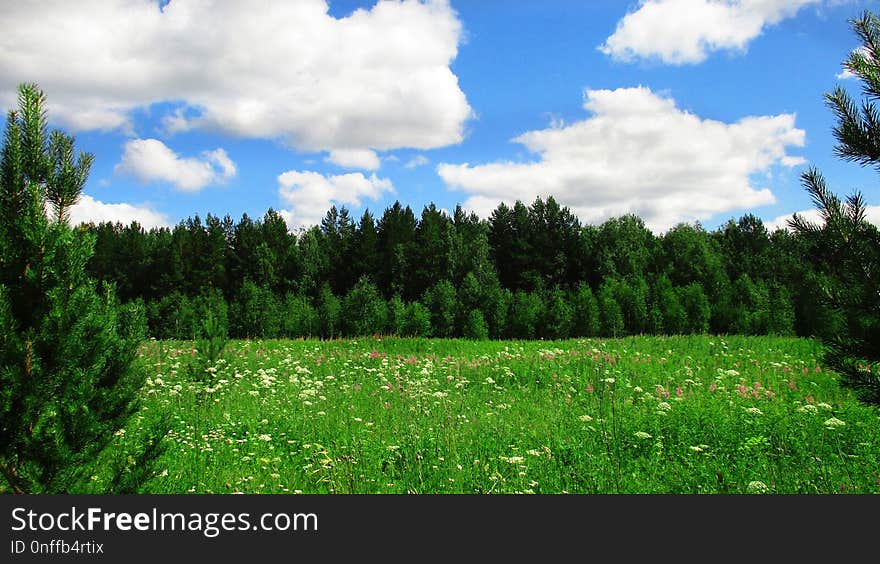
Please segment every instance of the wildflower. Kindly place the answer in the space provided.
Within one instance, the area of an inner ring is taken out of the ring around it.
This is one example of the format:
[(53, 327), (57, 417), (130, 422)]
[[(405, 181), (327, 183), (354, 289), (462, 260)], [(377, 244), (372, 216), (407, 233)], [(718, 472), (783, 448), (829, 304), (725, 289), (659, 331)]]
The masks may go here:
[(769, 492), (769, 488), (764, 482), (760, 481), (752, 481), (748, 483), (747, 489), (748, 493), (753, 494), (764, 494)]
[(798, 412), (807, 413), (815, 413), (819, 410), (818, 409), (815, 405), (810, 404), (806, 404), (796, 409)]
[(581, 421), (586, 423), (592, 421), (593, 419), (591, 416), (587, 415), (582, 415), (577, 418)]
[(635, 436), (640, 439), (651, 439), (652, 435), (642, 431), (639, 431), (634, 433)]
[(824, 402), (816, 403), (816, 407), (828, 410), (832, 410), (832, 406), (829, 404)]
[(486, 383), (490, 385), (491, 385), (495, 384), (495, 380), (493, 378), (489, 377), (488, 376), (485, 380)]
[(639, 386), (636, 386), (633, 388), (633, 392), (636, 393), (643, 393), (643, 389)]
[(755, 407), (747, 407), (749, 408), (744, 408), (744, 411), (749, 414), (754, 415), (763, 415), (763, 413), (759, 408)]
[(603, 379), (603, 381), (608, 384), (614, 384), (616, 380), (613, 377), (610, 377)]
[(667, 412), (671, 410), (672, 408), (670, 404), (666, 402), (661, 402), (657, 404), (657, 409), (661, 411)]
[(684, 394), (682, 388), (679, 386), (677, 386), (675, 392), (676, 396), (678, 397), (682, 397)]
[(716, 383), (713, 383), (709, 386), (708, 391), (712, 392), (716, 391), (718, 387)]
[(846, 424), (845, 422), (835, 417), (831, 417), (824, 422), (825, 427), (828, 429), (835, 429), (839, 427), (845, 426)]
[(389, 445), (386, 447), (388, 451), (393, 452), (399, 449), (400, 448), (399, 445)]

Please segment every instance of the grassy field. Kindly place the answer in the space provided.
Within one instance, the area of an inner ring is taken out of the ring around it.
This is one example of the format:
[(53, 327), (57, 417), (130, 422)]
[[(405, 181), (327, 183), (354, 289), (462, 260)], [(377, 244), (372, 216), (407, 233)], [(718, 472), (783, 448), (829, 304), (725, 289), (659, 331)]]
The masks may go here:
[(140, 415), (127, 433), (119, 433), (117, 456), (125, 456), (125, 443), (138, 435), (138, 428), (163, 413), (172, 417), (167, 449), (145, 491), (155, 493), (677, 493), (880, 493), (880, 411), (857, 402), (819, 363), (819, 344), (799, 338), (691, 337), (639, 337), (614, 340), (587, 339), (552, 342), (492, 342), (385, 338), (331, 341), (232, 341), (208, 384), (195, 383), (185, 376), (192, 349), (190, 342), (153, 341), (144, 345), (142, 359), (151, 368)]

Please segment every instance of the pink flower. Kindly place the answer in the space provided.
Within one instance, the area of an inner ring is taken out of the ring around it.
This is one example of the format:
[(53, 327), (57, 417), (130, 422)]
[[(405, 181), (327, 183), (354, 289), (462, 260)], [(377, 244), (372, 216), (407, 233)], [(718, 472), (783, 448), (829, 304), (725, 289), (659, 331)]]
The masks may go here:
[(788, 382), (788, 388), (792, 390), (793, 390), (797, 389), (796, 385), (792, 382)]
[(391, 406), (390, 402), (385, 402), (383, 406), (386, 410), (391, 408)]
[(684, 394), (682, 388), (679, 386), (677, 386), (675, 392), (676, 396), (678, 397), (682, 397)]
[(379, 355), (378, 351), (375, 350), (370, 353), (370, 357), (371, 359), (375, 359), (379, 357)]
[(712, 383), (709, 387), (708, 391), (713, 392), (717, 390), (717, 385), (716, 383)]
[(814, 402), (814, 399), (812, 395), (808, 395), (805, 399), (806, 402), (811, 404), (812, 403)]
[(586, 391), (589, 393), (593, 393), (594, 389), (592, 385), (593, 384), (588, 384), (586, 388)]

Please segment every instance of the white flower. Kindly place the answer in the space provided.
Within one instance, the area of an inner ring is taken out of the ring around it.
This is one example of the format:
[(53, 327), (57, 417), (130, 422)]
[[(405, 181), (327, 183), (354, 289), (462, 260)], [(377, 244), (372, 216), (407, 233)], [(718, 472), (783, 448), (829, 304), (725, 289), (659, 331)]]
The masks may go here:
[(580, 417), (579, 415), (579, 420), (586, 423), (592, 421), (593, 419), (591, 416), (587, 415), (581, 415)]
[(796, 409), (798, 412), (807, 413), (815, 413), (819, 410), (818, 409), (815, 405), (810, 404), (806, 404)]
[(667, 402), (661, 402), (657, 404), (657, 409), (663, 411), (669, 411), (672, 409), (670, 404)]
[(643, 431), (639, 431), (633, 434), (640, 439), (651, 439), (652, 437), (653, 436)]
[(747, 489), (748, 493), (753, 494), (763, 494), (769, 492), (769, 488), (764, 482), (760, 481), (752, 481), (748, 483)]
[(763, 415), (763, 413), (759, 408), (755, 407), (750, 407), (748, 408), (744, 408), (744, 411), (749, 414), (756, 415)]
[(845, 426), (846, 424), (845, 422), (835, 417), (831, 417), (824, 422), (824, 425), (829, 429), (834, 429), (838, 427)]
[(270, 435), (266, 434), (262, 434), (258, 436), (259, 439), (263, 441), (268, 442), (272, 440), (272, 438)]
[(818, 408), (822, 408), (827, 410), (831, 410), (832, 408), (833, 407), (829, 404), (824, 402), (821, 402), (816, 404), (816, 405)]
[(488, 376), (485, 380), (486, 383), (491, 385), (494, 384), (495, 384), (495, 380), (493, 378), (489, 377)]

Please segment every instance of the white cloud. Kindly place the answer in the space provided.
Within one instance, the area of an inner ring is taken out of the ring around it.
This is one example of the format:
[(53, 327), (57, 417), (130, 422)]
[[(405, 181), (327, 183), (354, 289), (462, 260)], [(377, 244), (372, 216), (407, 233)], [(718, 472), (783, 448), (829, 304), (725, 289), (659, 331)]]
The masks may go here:
[[(792, 217), (796, 213), (809, 222), (819, 225), (823, 224), (819, 211), (814, 208), (812, 209), (799, 211), (791, 214), (779, 216), (771, 220), (765, 221), (765, 227), (771, 232), (777, 229), (789, 229), (788, 222)], [(865, 216), (867, 221), (875, 225), (880, 226), (880, 206), (867, 206)]]
[(82, 194), (70, 210), (70, 225), (93, 222), (97, 224), (103, 222), (121, 223), (126, 226), (135, 220), (145, 229), (156, 227), (170, 226), (170, 222), (166, 216), (148, 206), (137, 206), (126, 203), (120, 203), (112, 204), (99, 201), (88, 195)]
[(410, 169), (416, 168), (430, 163), (429, 159), (423, 155), (417, 155), (412, 158), (406, 163), (404, 165), (405, 168)]
[(325, 176), (317, 172), (292, 170), (278, 175), (279, 195), (286, 206), (293, 208), (281, 211), (290, 228), (305, 227), (318, 224), (333, 204), (355, 206), (359, 206), (363, 198), (376, 200), (385, 192), (394, 192), (393, 186), (390, 180), (376, 177), (375, 173), (366, 178), (362, 173), (351, 173)]
[(593, 116), (566, 126), (527, 132), (514, 139), (540, 158), (532, 162), (497, 162), (479, 165), (443, 163), (436, 169), (448, 187), (471, 194), (463, 205), (485, 217), (502, 201), (509, 204), (518, 199), (528, 204), (538, 196), (552, 196), (587, 222), (594, 223), (626, 213), (637, 213), (652, 229), (662, 230), (682, 221), (704, 220), (717, 213), (772, 204), (776, 200), (769, 189), (753, 186), (751, 179), (775, 165), (790, 166), (803, 163), (803, 159), (785, 154), (787, 146), (804, 146), (805, 131), (795, 128), (795, 115), (745, 117), (734, 124), (705, 119), (677, 108), (673, 99), (661, 97), (644, 87), (623, 89), (586, 91), (584, 106)]
[(344, 168), (370, 170), (375, 170), (381, 167), (381, 163), (379, 157), (374, 151), (360, 149), (341, 149), (331, 151), (325, 161), (332, 163)]
[(766, 28), (794, 15), (805, 6), (819, 3), (824, 0), (640, 0), (638, 8), (619, 21), (616, 30), (598, 49), (617, 60), (630, 62), (636, 59), (649, 59), (658, 58), (665, 63), (677, 65), (701, 63), (711, 52), (721, 50), (743, 51), (751, 41), (760, 35)]
[(5, 2), (0, 17), (0, 98), (11, 100), (18, 81), (36, 79), (48, 95), (50, 117), (76, 130), (130, 128), (132, 111), (163, 101), (180, 105), (162, 120), (168, 133), (202, 127), (244, 137), (280, 139), (290, 146), (303, 150), (433, 148), (461, 142), (471, 109), (450, 67), (462, 37), (462, 25), (447, 0), (380, 1), (370, 9), (358, 9), (343, 19), (330, 16), (326, 0), (278, 0), (255, 3), (217, 0), (174, 0), (161, 9), (155, 0), (46, 0), (39, 2)]
[(223, 183), (235, 176), (237, 171), (235, 163), (229, 158), (224, 149), (220, 148), (210, 151), (203, 151), (200, 158), (184, 158), (179, 156), (162, 142), (155, 139), (134, 139), (126, 142), (122, 158), (115, 168), (115, 172), (132, 174), (142, 182), (160, 181), (170, 183), (181, 191), (196, 192), (209, 185)]

